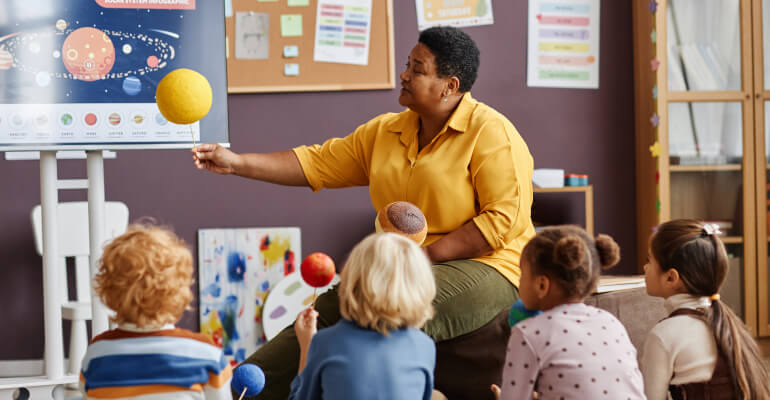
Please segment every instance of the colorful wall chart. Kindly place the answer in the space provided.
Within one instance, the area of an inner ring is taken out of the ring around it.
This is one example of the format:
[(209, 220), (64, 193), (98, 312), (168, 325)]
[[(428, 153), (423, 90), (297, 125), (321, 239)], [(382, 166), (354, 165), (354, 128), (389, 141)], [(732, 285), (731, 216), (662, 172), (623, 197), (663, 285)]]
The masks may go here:
[(529, 0), (528, 55), (527, 85), (533, 87), (599, 88), (599, 60), (600, 0)]
[(314, 56), (314, 61), (361, 65), (368, 65), (372, 0), (318, 0), (317, 11)]
[(266, 341), (262, 324), (264, 303), (270, 290), (286, 276), (297, 270), (301, 259), (300, 228), (242, 228), (238, 229), (203, 229), (198, 231), (199, 257), (199, 298), (200, 330), (220, 346), (231, 363), (240, 363)]
[(449, 25), (459, 27), (483, 25), (489, 25), (494, 23), (491, 0), (415, 0), (418, 20), (418, 29), (421, 31), (433, 26), (444, 25)]

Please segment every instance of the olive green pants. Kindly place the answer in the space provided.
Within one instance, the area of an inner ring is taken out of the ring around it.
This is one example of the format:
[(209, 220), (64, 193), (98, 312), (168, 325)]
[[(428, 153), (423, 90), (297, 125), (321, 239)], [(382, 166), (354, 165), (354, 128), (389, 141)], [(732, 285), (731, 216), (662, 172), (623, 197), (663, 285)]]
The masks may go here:
[[(506, 278), (493, 268), (485, 264), (471, 260), (455, 260), (432, 266), (437, 286), (437, 294), (434, 300), (435, 316), (422, 329), (437, 342), (448, 340), (472, 332), (489, 323), (502, 311), (510, 307), (518, 298), (518, 290)], [(289, 326), (249, 357), (244, 363), (252, 363), (261, 367), (266, 377), (266, 383), (262, 393), (248, 400), (285, 400), (288, 396), (290, 385), (297, 372), (300, 352), (293, 326)], [(317, 298), (315, 307), (319, 314), (317, 322), (319, 330), (335, 324), (341, 317), (339, 310), (339, 302), (336, 286)], [(494, 382), (484, 383), (485, 390)], [(236, 393), (234, 398), (238, 398), (241, 393)]]

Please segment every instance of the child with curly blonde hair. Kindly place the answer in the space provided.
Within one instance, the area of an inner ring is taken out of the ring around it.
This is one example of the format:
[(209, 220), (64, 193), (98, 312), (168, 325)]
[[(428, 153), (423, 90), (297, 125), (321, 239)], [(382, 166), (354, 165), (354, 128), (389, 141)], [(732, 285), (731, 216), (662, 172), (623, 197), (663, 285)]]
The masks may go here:
[(192, 255), (185, 242), (167, 229), (150, 225), (133, 225), (105, 247), (95, 279), (95, 290), (104, 304), (116, 313), (110, 320), (119, 327), (94, 337), (81, 364), (81, 387), (87, 399), (232, 399), (230, 384), (232, 371), (221, 350), (203, 335), (174, 327), (192, 299)]
[(531, 399), (535, 391), (540, 399), (644, 399), (642, 376), (637, 363), (636, 352), (622, 324), (611, 313), (584, 304), (583, 300), (594, 291), (602, 268), (614, 266), (620, 259), (620, 249), (612, 237), (602, 234), (593, 239), (581, 228), (574, 226), (554, 226), (539, 232), (524, 248), (521, 260), (520, 298), (528, 310), (541, 310), (541, 314), (519, 322), (512, 327), (501, 388), (493, 386), (493, 391), (504, 399)]

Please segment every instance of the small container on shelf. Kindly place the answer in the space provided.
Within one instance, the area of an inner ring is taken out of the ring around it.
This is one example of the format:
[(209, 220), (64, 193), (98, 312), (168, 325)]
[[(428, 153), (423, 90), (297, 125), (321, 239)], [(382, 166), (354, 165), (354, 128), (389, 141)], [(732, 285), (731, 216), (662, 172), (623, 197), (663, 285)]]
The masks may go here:
[(566, 174), (564, 180), (565, 186), (588, 186), (588, 175), (584, 174)]
[(560, 188), (564, 186), (565, 178), (564, 169), (551, 169), (541, 168), (539, 169), (534, 169), (532, 181), (535, 187), (544, 188)]

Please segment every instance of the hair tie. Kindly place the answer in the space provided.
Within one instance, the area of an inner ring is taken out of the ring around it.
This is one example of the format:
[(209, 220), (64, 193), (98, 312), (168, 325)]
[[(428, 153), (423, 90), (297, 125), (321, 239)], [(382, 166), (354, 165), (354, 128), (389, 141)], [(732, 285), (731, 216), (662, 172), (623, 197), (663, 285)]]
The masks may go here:
[(717, 224), (704, 224), (702, 229), (704, 234), (708, 236), (710, 236), (722, 234)]
[(708, 298), (713, 302), (714, 301), (716, 301), (720, 299), (720, 294), (714, 294)]

